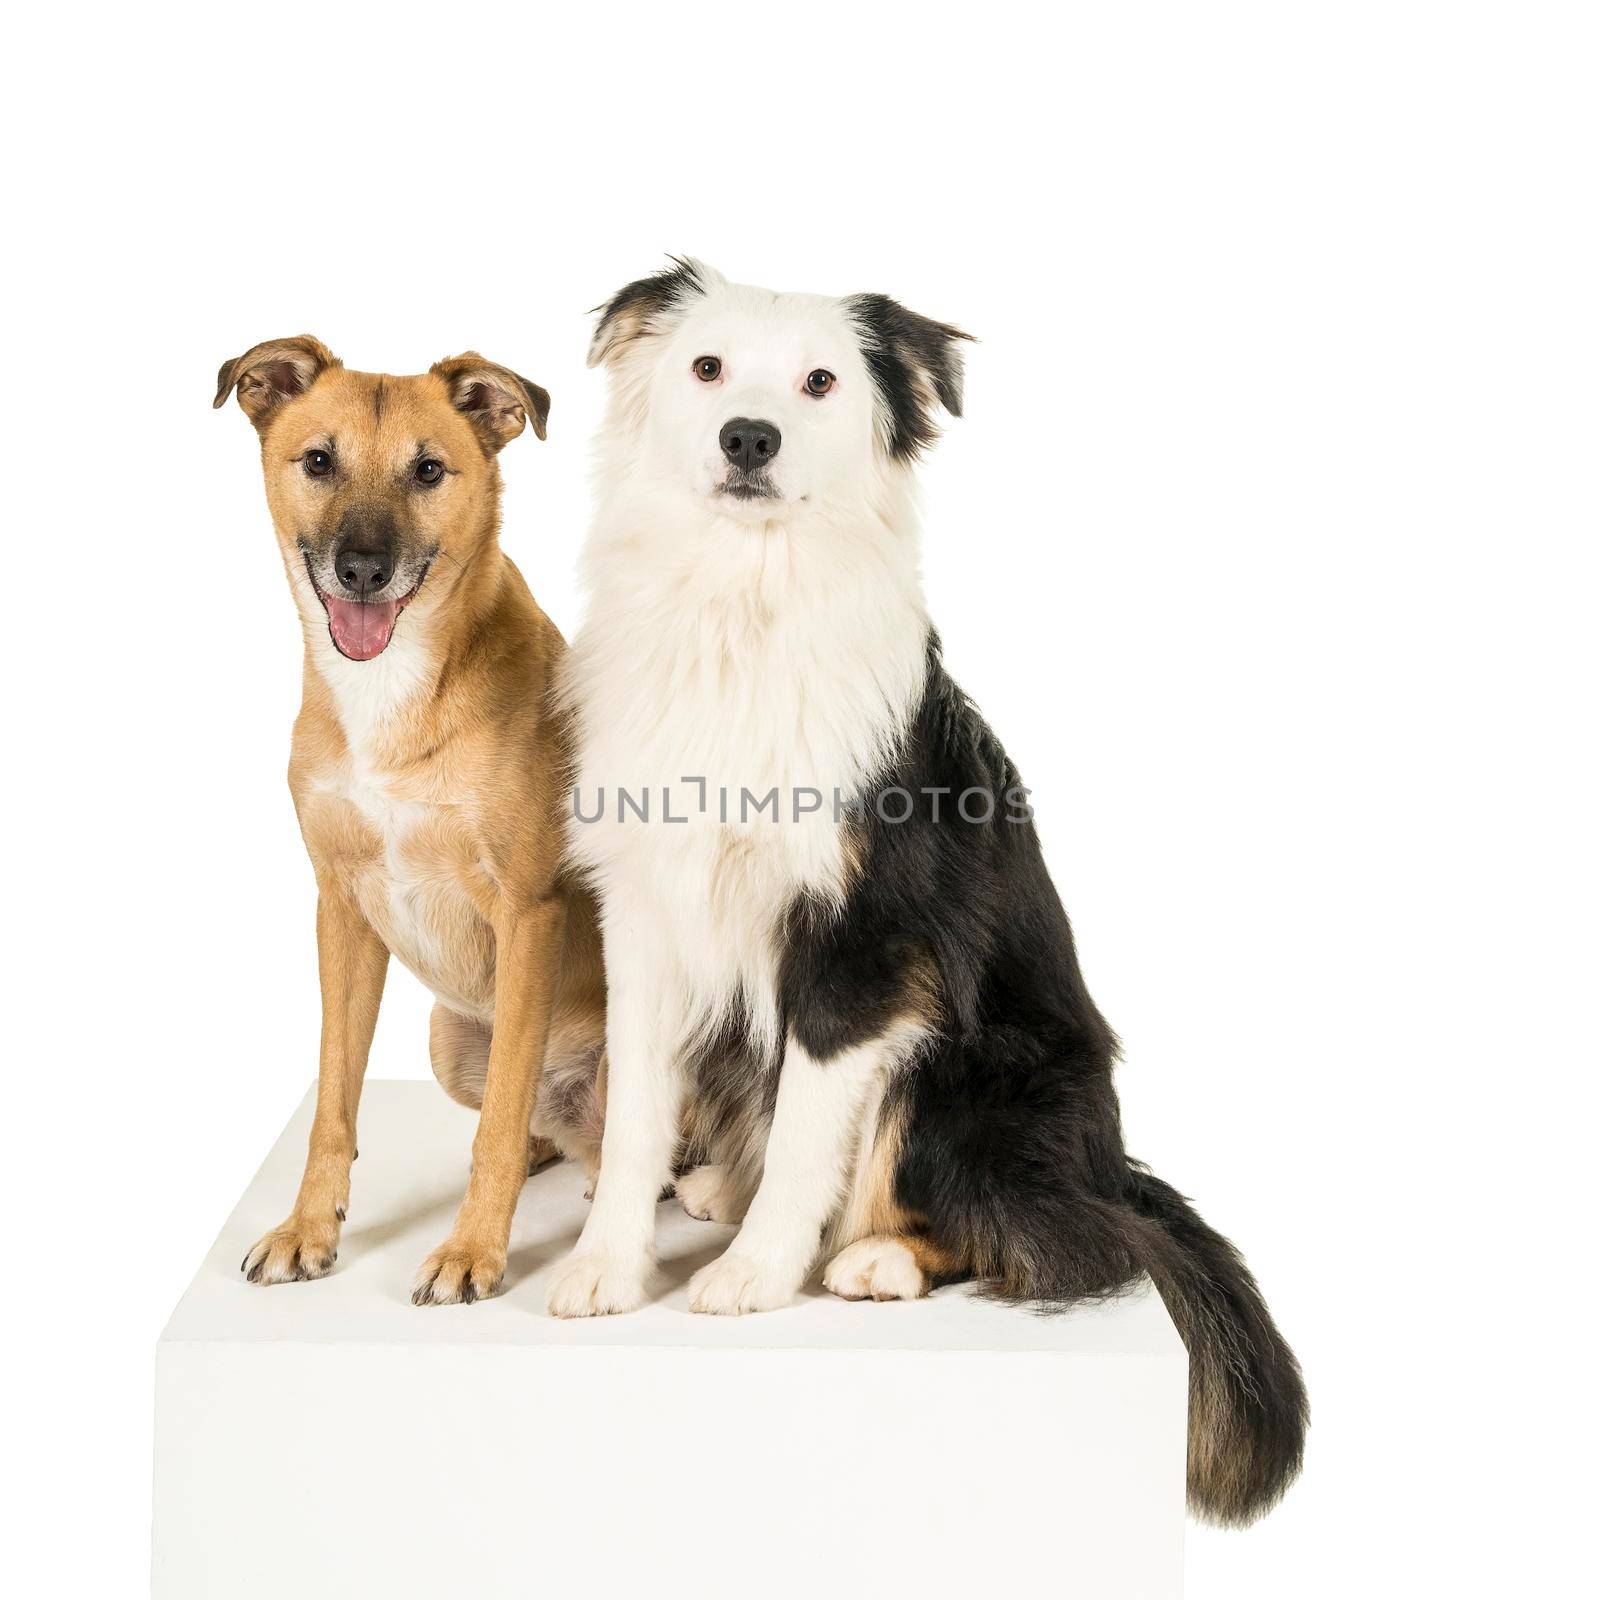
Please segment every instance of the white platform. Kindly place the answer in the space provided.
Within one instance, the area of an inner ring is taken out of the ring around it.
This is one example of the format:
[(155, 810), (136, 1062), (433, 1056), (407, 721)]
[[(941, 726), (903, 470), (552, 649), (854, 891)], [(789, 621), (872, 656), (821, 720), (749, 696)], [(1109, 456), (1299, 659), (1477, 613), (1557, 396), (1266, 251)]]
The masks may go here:
[(1087, 1600), (1169, 1600), (1181, 1593), (1186, 1353), (1155, 1293), (1045, 1319), (946, 1289), (919, 1303), (846, 1303), (815, 1288), (793, 1309), (731, 1320), (690, 1315), (684, 1284), (733, 1232), (661, 1205), (662, 1297), (634, 1315), (570, 1324), (544, 1315), (544, 1279), (574, 1241), (585, 1213), (580, 1173), (564, 1164), (530, 1179), (516, 1217), (504, 1295), (472, 1306), (415, 1309), (408, 1298), (414, 1269), (447, 1232), (465, 1183), (474, 1120), (429, 1083), (370, 1082), (364, 1095), (350, 1212), (334, 1273), (323, 1281), (263, 1288), (246, 1284), (237, 1268), (249, 1244), (286, 1214), (296, 1190), (312, 1111), (309, 1095), (254, 1177), (158, 1344), (153, 1591), (158, 1600), (294, 1600), (627, 1593), (748, 1600), (805, 1595), (940, 1596), (1035, 1591)]

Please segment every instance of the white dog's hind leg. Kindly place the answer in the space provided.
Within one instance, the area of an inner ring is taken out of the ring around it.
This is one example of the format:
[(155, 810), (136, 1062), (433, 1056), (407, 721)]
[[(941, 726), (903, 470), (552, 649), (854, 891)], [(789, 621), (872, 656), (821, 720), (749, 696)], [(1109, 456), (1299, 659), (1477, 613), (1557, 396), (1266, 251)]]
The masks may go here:
[(912, 1245), (905, 1239), (887, 1236), (870, 1236), (854, 1242), (832, 1258), (824, 1272), (824, 1286), (834, 1294), (850, 1300), (874, 1299), (878, 1301), (919, 1298), (929, 1290), (929, 1280)]
[(740, 1186), (731, 1167), (719, 1164), (698, 1166), (683, 1174), (677, 1181), (676, 1191), (684, 1211), (696, 1219), (724, 1223), (739, 1223), (744, 1217), (748, 1207), (747, 1193)]
[(791, 1037), (783, 1061), (762, 1179), (743, 1226), (726, 1253), (694, 1276), (690, 1285), (690, 1305), (694, 1311), (729, 1314), (771, 1309), (790, 1303), (801, 1289), (820, 1247), (822, 1230), (840, 1204), (859, 1120), (870, 1090), (900, 1053), (889, 1039), (878, 1039), (819, 1062)]

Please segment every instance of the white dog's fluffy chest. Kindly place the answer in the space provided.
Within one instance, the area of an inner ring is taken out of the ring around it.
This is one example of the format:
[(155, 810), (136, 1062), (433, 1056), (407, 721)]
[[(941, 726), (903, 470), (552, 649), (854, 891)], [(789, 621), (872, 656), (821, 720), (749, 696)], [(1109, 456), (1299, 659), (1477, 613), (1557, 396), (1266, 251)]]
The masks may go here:
[(702, 1017), (741, 999), (761, 1032), (775, 1021), (776, 921), (800, 892), (837, 900), (847, 884), (846, 837), (836, 806), (857, 796), (880, 771), (915, 708), (925, 677), (928, 628), (911, 568), (869, 549), (742, 528), (706, 561), (679, 549), (658, 567), (632, 539), (589, 552), (594, 591), (589, 618), (574, 647), (566, 681), (582, 734), (569, 845), (600, 887), (609, 925), (626, 916), (672, 926), (675, 958)]

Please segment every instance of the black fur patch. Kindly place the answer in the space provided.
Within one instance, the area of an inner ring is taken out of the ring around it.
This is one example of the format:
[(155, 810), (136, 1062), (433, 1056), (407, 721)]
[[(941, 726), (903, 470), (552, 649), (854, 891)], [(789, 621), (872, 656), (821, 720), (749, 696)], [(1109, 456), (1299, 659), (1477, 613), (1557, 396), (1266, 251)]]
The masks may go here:
[(860, 333), (863, 354), (877, 392), (889, 454), (897, 460), (914, 461), (937, 437), (934, 403), (958, 418), (962, 413), (963, 363), (958, 341), (969, 341), (973, 336), (910, 311), (891, 298), (877, 293), (851, 296), (844, 302)]
[[(1172, 1188), (1129, 1160), (1112, 1076), (1119, 1044), (1086, 990), (1066, 913), (1046, 868), (1032, 819), (1006, 798), (1021, 792), (1020, 777), (986, 723), (945, 671), (933, 637), (923, 700), (899, 752), (878, 779), (873, 792), (903, 791), (911, 798), (904, 822), (906, 803), (865, 805), (857, 825), (858, 871), (841, 913), (803, 902), (789, 911), (779, 985), (785, 1026), (807, 1051), (822, 1060), (881, 1034), (933, 966), (943, 1018), (929, 1046), (889, 1087), (889, 1109), (905, 1114), (895, 1198), (904, 1211), (923, 1220), (930, 1240), (970, 1266), (992, 1294), (1050, 1309), (1115, 1295), (1151, 1275), (1191, 1353), (1190, 1502), (1197, 1512), (1223, 1522), (1248, 1522), (1275, 1502), (1299, 1469), (1307, 1412), (1300, 1372), (1241, 1257)], [(994, 797), (992, 813), (974, 801), (962, 812), (958, 798), (976, 791)]]
[(689, 258), (669, 257), (674, 266), (653, 275), (633, 281), (622, 288), (608, 302), (592, 309), (599, 317), (591, 342), (588, 360), (592, 366), (605, 359), (615, 345), (647, 331), (652, 321), (692, 295), (706, 292), (701, 266)]

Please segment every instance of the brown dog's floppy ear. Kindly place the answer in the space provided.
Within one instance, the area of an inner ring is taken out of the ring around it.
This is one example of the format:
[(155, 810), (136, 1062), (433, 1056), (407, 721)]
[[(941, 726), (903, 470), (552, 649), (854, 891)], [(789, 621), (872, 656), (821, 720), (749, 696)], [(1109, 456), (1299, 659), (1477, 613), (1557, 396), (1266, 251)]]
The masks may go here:
[(522, 432), (526, 421), (530, 421), (537, 437), (544, 441), (551, 400), (546, 390), (508, 368), (484, 359), (474, 351), (435, 363), (430, 370), (447, 384), (453, 405), (472, 422), (486, 448), (493, 454)]
[(283, 401), (304, 392), (322, 371), (343, 365), (324, 344), (312, 336), (302, 335), (263, 342), (237, 358), (223, 363), (218, 374), (214, 408), (220, 408), (236, 388), (240, 405), (260, 432)]

